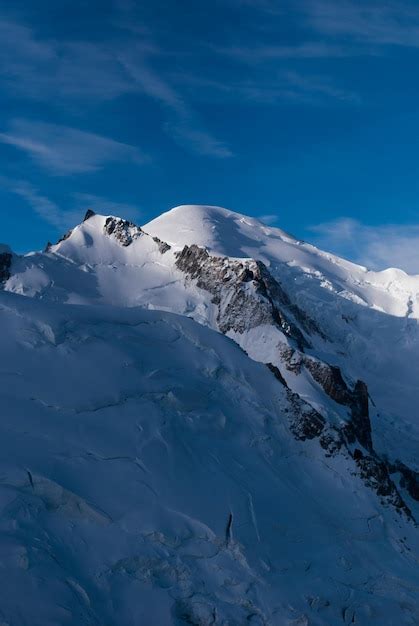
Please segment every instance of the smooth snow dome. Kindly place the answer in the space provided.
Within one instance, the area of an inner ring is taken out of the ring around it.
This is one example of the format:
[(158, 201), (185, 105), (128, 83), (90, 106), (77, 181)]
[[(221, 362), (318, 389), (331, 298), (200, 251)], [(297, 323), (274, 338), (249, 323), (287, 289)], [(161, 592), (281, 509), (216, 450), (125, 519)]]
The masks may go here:
[(181, 246), (194, 244), (206, 247), (213, 253), (236, 257), (248, 256), (246, 252), (246, 247), (254, 247), (258, 243), (263, 244), (267, 234), (271, 233), (280, 239), (290, 239), (289, 235), (279, 229), (270, 229), (257, 219), (245, 216), (221, 207), (193, 205), (185, 205), (176, 207), (153, 220), (144, 226), (145, 231), (175, 245)]

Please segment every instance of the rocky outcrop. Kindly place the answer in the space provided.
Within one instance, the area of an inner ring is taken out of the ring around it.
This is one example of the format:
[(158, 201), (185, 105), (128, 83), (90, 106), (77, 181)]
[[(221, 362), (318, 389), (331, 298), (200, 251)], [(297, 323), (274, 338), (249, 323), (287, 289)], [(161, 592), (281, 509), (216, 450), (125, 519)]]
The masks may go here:
[(96, 215), (94, 211), (90, 209), (88, 209), (85, 214), (83, 221), (84, 223), (92, 217)]
[(159, 250), (161, 254), (165, 254), (167, 251), (171, 249), (171, 246), (167, 243), (163, 241), (157, 237), (153, 236), (155, 237), (152, 237), (153, 241), (158, 245)]
[(259, 292), (272, 301), (272, 304), (280, 305), (282, 309), (286, 310), (309, 336), (315, 334), (320, 335), (323, 339), (327, 339), (326, 335), (323, 333), (315, 321), (304, 311), (300, 307), (293, 303), (287, 293), (277, 280), (275, 280), (265, 265), (260, 261), (255, 261), (258, 269), (259, 281)]
[(346, 436), (353, 444), (356, 439), (366, 450), (371, 452), (373, 449), (371, 424), (369, 414), (369, 405), (368, 390), (366, 384), (358, 379), (351, 394), (351, 401), (350, 405), (351, 415), (351, 419), (346, 428)]
[[(301, 441), (317, 439), (327, 457), (343, 454), (347, 459), (353, 459), (356, 468), (355, 472), (367, 486), (374, 490), (383, 504), (389, 505), (413, 520), (412, 512), (404, 500), (391, 475), (397, 472), (401, 474), (400, 487), (406, 490), (412, 498), (419, 500), (419, 475), (400, 462), (391, 465), (386, 459), (380, 457), (373, 448), (369, 415), (369, 399), (367, 386), (362, 381), (358, 381), (352, 390), (347, 385), (339, 368), (299, 354), (298, 358), (294, 352), (287, 355), (293, 359), (293, 369), (299, 371), (305, 366), (329, 397), (350, 409), (350, 419), (346, 424), (339, 426), (329, 424), (323, 416), (297, 394), (292, 392), (288, 387), (285, 380), (277, 367), (268, 362), (267, 366), (286, 389), (290, 409), (285, 409), (290, 429), (295, 438)], [(353, 448), (357, 444), (361, 444), (363, 451), (358, 447)]]
[(389, 504), (393, 506), (398, 510), (403, 512), (410, 518), (412, 518), (412, 512), (403, 499), (390, 475), (390, 470), (389, 465), (375, 454), (365, 455), (360, 449), (355, 449), (353, 455), (356, 464), (359, 470), (360, 475), (366, 485), (372, 488), (380, 498), (383, 504)]
[(419, 473), (411, 469), (402, 462), (397, 460), (393, 463), (389, 463), (389, 470), (391, 474), (398, 473), (401, 475), (400, 482), (400, 486), (405, 489), (406, 489), (412, 499), (419, 502)]
[(326, 395), (339, 404), (348, 407), (350, 412), (350, 419), (345, 428), (345, 437), (350, 444), (358, 442), (370, 453), (373, 449), (371, 424), (369, 414), (369, 398), (367, 386), (363, 381), (358, 380), (352, 390), (346, 383), (339, 367), (328, 364), (289, 347), (284, 347), (281, 352), (280, 356), (287, 370), (299, 375), (303, 368), (307, 369), (315, 382), (321, 386)]
[[(107, 217), (104, 227), (104, 232), (109, 236), (113, 236), (122, 246), (126, 247), (141, 236), (145, 235), (150, 236), (146, 233), (138, 226), (131, 222), (113, 217)], [(157, 237), (152, 237), (153, 241), (156, 243), (161, 254), (164, 254), (171, 249), (171, 246)]]
[(4, 252), (0, 252), (0, 283), (6, 282), (10, 277), (10, 270), (12, 262), (12, 253), (7, 251), (2, 251)]
[(345, 427), (345, 435), (347, 440), (351, 443), (359, 442), (364, 448), (370, 452), (373, 450), (371, 426), (369, 414), (369, 403), (368, 390), (366, 384), (362, 381), (358, 380), (352, 390), (347, 385), (342, 375), (340, 368), (336, 366), (332, 366), (312, 358), (304, 355), (301, 357), (304, 365), (317, 383), (321, 385), (326, 394), (337, 403), (346, 406), (350, 409), (350, 421)]
[(266, 363), (267, 366), (277, 379), (284, 387), (288, 388), (288, 386), (278, 367), (277, 367), (271, 363)]
[(177, 255), (176, 266), (191, 279), (196, 280), (197, 286), (213, 295), (212, 301), (218, 308), (217, 321), (220, 332), (226, 333), (230, 330), (241, 333), (264, 324), (276, 325), (284, 334), (295, 341), (301, 351), (310, 346), (309, 337), (312, 332), (320, 333), (314, 321), (296, 306), (292, 304), (289, 298), (281, 286), (271, 275), (263, 263), (252, 259), (234, 259), (212, 256), (205, 249), (195, 245), (186, 246)]
[(57, 245), (62, 242), (67, 240), (72, 235), (73, 231), (73, 229), (69, 229), (64, 235), (60, 237), (55, 245)]
[(105, 222), (104, 229), (104, 233), (109, 236), (113, 236), (122, 246), (126, 247), (132, 244), (132, 242), (144, 234), (141, 228), (129, 221), (113, 217), (108, 217)]
[(326, 419), (310, 405), (302, 400), (297, 394), (289, 391), (287, 395), (291, 410), (285, 409), (289, 422), (290, 429), (296, 439), (303, 441), (320, 437), (326, 426)]
[(336, 366), (332, 366), (311, 357), (302, 358), (303, 363), (310, 373), (315, 381), (321, 385), (326, 394), (336, 402), (345, 405), (350, 405), (352, 401), (352, 393), (348, 388), (342, 376), (340, 368)]

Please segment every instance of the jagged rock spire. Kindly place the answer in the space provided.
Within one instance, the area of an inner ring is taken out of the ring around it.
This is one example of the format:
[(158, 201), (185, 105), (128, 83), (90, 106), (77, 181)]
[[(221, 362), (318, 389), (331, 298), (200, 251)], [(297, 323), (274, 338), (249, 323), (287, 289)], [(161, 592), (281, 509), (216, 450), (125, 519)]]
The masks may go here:
[(88, 209), (84, 217), (84, 222), (86, 221), (95, 215), (95, 213), (92, 209)]

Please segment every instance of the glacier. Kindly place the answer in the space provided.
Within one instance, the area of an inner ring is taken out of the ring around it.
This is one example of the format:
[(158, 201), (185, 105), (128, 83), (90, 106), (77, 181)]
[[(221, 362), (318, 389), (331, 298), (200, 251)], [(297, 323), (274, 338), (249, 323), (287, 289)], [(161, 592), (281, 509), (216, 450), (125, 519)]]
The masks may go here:
[(0, 623), (12, 625), (83, 624), (147, 625), (255, 625), (418, 624), (419, 620), (418, 516), (419, 486), (418, 472), (419, 422), (416, 416), (418, 357), (419, 278), (395, 269), (373, 272), (332, 255), (251, 218), (218, 207), (181, 206), (140, 227), (118, 217), (86, 213), (86, 220), (42, 252), (16, 256), (7, 246), (0, 247), (1, 383), (1, 492), (0, 576), (3, 592), (0, 607)]

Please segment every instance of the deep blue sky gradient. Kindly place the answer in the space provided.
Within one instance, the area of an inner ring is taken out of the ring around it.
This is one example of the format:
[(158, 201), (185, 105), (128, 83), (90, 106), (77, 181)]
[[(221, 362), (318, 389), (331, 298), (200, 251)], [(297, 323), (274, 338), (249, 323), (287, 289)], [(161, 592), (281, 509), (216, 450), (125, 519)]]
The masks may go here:
[[(419, 58), (419, 7), (418, 3), (309, 0), (286, 2), (266, 0), (216, 0), (209, 2), (162, 0), (139, 2), (132, 0), (70, 1), (18, 0), (0, 11), (0, 206), (2, 232), (0, 239), (19, 251), (41, 248), (81, 218), (87, 207), (125, 215), (142, 224), (178, 203), (218, 204), (243, 213), (263, 217), (268, 222), (338, 252), (379, 267), (397, 263), (419, 273), (419, 259), (412, 259), (419, 220), (419, 86), (416, 75)], [(387, 244), (371, 255), (368, 247), (379, 239)], [(402, 256), (405, 239), (409, 245), (409, 258)]]

